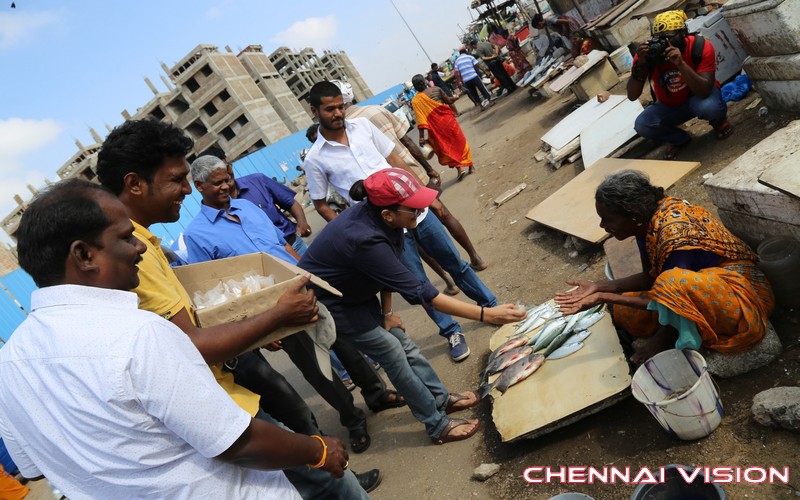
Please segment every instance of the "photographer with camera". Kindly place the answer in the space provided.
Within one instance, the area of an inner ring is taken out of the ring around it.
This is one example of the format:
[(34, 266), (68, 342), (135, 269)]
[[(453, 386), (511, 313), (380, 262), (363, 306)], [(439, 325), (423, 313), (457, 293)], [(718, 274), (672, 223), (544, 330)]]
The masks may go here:
[(715, 131), (717, 139), (727, 139), (734, 129), (727, 118), (727, 107), (722, 98), (718, 83), (715, 79), (715, 50), (711, 42), (698, 35), (689, 35), (685, 25), (687, 17), (683, 11), (674, 10), (658, 14), (654, 19), (651, 38), (640, 45), (634, 59), (631, 76), (627, 84), (627, 95), (630, 100), (638, 100), (649, 78), (653, 103), (638, 116), (635, 123), (635, 131), (643, 137), (668, 143), (664, 158), (671, 161), (691, 142), (691, 136), (678, 126), (694, 117), (708, 121)]

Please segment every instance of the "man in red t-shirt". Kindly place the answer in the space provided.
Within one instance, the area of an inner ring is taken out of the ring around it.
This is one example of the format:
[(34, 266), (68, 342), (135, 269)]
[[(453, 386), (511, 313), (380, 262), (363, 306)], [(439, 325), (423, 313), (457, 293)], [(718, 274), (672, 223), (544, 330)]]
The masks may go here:
[(691, 136), (678, 126), (694, 117), (708, 121), (715, 130), (718, 139), (726, 139), (734, 129), (727, 119), (727, 107), (721, 96), (719, 85), (715, 80), (715, 50), (710, 41), (688, 34), (685, 26), (686, 14), (682, 11), (668, 11), (657, 15), (653, 23), (652, 34), (667, 45), (662, 54), (657, 54), (651, 48), (652, 39), (641, 44), (634, 59), (631, 77), (627, 85), (627, 95), (630, 100), (639, 99), (649, 77), (656, 100), (636, 118), (635, 129), (640, 136), (668, 143), (665, 159), (674, 159), (691, 140)]

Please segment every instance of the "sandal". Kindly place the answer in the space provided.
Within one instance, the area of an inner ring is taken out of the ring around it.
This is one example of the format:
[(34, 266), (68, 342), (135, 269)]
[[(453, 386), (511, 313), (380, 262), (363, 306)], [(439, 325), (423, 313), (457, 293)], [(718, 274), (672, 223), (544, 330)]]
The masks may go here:
[[(477, 432), (480, 427), (480, 421), (476, 419), (471, 421), (469, 420), (458, 418), (451, 418), (438, 438), (431, 438), (434, 443), (439, 445), (447, 443), (465, 440), (473, 436)], [(452, 430), (463, 425), (468, 425), (474, 422), (475, 425), (471, 431), (463, 435), (451, 435)]]
[(669, 144), (667, 147), (663, 157), (664, 160), (675, 160), (680, 153), (687, 147), (692, 140), (693, 139), (689, 138), (684, 143), (678, 144)]
[(457, 179), (455, 179), (459, 182), (462, 181), (465, 176), (469, 174), (468, 173), (466, 169), (462, 167), (457, 167), (458, 172), (457, 175)]
[(480, 401), (480, 397), (476, 391), (470, 391), (462, 393), (450, 393), (447, 404), (445, 408), (445, 413), (449, 414), (471, 408), (478, 405)]
[(734, 128), (730, 122), (727, 120), (723, 123), (715, 128), (716, 138), (718, 140), (724, 140), (728, 138), (734, 132)]
[(380, 400), (380, 401), (377, 405), (370, 407), (371, 411), (376, 414), (380, 412), (388, 409), (401, 407), (406, 405), (407, 403), (404, 397), (400, 395), (394, 390), (386, 390)]
[(371, 439), (367, 431), (367, 426), (365, 422), (362, 427), (349, 431), (349, 440), (351, 448), (354, 453), (362, 453), (370, 447)]

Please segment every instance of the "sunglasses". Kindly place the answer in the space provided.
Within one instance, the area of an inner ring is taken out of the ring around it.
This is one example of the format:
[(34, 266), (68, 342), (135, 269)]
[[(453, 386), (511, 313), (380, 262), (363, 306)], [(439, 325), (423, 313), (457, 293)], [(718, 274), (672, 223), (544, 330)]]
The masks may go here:
[(401, 212), (412, 214), (416, 217), (418, 217), (423, 211), (422, 209), (418, 209), (406, 210), (399, 208), (397, 208), (396, 211)]

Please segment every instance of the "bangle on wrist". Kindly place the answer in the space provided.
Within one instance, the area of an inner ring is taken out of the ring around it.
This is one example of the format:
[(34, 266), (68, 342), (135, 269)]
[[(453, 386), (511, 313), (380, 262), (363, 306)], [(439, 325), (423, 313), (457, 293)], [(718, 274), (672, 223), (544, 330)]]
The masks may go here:
[(317, 435), (311, 435), (310, 437), (318, 440), (322, 445), (323, 449), (321, 457), (318, 463), (314, 464), (315, 465), (310, 464), (306, 465), (310, 468), (318, 469), (324, 466), (327, 458), (327, 446), (321, 436)]
[(391, 309), (387, 312), (382, 314), (383, 317), (389, 317), (393, 315), (393, 309)]
[(481, 306), (480, 312), (480, 316), (479, 321), (482, 322), (484, 321), (484, 306)]

